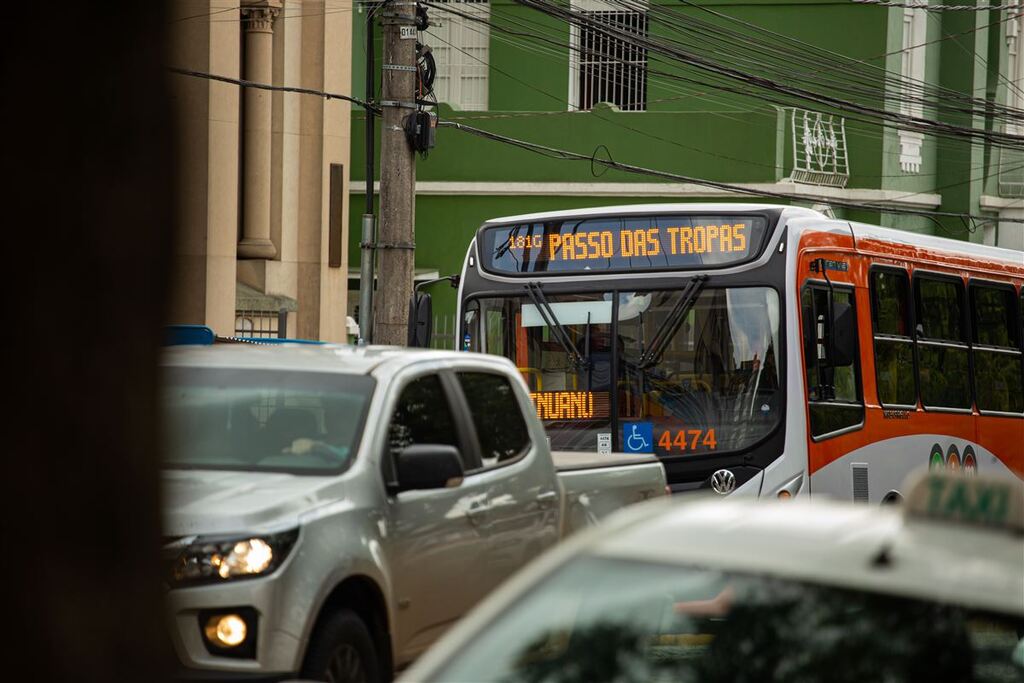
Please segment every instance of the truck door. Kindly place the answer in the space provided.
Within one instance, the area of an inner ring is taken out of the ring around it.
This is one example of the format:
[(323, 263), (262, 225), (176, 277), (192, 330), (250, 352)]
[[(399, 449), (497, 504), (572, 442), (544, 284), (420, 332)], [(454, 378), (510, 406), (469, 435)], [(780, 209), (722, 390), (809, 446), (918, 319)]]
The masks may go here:
[[(489, 502), (488, 487), (468, 476), (459, 486), (444, 489), (404, 491), (388, 497), (386, 548), (392, 573), (392, 586), (396, 612), (395, 635), (400, 664), (416, 656), (457, 619), (465, 613), (483, 591), (475, 565), (486, 548), (487, 536), (483, 517)], [(388, 427), (388, 441), (383, 459), (385, 482), (395, 483), (394, 456), (409, 445), (440, 444), (455, 446), (462, 456), (464, 469), (470, 471), (478, 468), (475, 448), (462, 422), (456, 419), (451, 403), (451, 392), (437, 373), (417, 376), (402, 388)]]
[(472, 435), (479, 449), (480, 465), (478, 470), (467, 473), (467, 481), (487, 492), (488, 507), (483, 523), (489, 537), (486, 549), (475, 564), (484, 593), (489, 592), (546, 548), (558, 541), (560, 499), (556, 473), (546, 447), (533, 441), (523, 413), (524, 407), (534, 409), (525, 396), (519, 397), (507, 375), (475, 369), (460, 369), (454, 373), (464, 410), (471, 416)]

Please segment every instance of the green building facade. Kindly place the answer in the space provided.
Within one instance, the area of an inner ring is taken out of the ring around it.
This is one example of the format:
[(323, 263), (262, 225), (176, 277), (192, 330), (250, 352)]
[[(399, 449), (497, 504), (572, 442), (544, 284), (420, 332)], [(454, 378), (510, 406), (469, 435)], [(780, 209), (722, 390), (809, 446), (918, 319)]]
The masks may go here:
[[(436, 146), (416, 167), (416, 266), (419, 277), (459, 272), (471, 236), (485, 219), (528, 212), (649, 202), (760, 201), (802, 204), (832, 211), (835, 216), (918, 232), (1024, 249), (1024, 207), (1024, 154), (1020, 144), (993, 136), (1024, 133), (1024, 126), (996, 107), (1024, 107), (1020, 12), (1009, 9), (934, 12), (910, 7), (857, 4), (847, 0), (722, 0), (696, 5), (666, 0), (562, 0), (553, 7), (580, 12), (590, 20), (641, 32), (684, 56), (671, 56), (615, 40), (591, 23), (578, 24), (508, 0), (430, 4), (431, 27), (419, 36), (438, 60), (438, 118), (586, 156), (586, 161), (556, 159), (444, 126), (437, 128)], [(350, 315), (357, 300), (360, 223), (365, 203), (364, 116), (355, 110), (352, 117), (350, 248)], [(755, 195), (606, 168), (589, 157), (744, 187)], [(353, 20), (353, 93), (364, 93), (364, 13)], [(948, 134), (908, 130), (877, 112), (888, 112), (953, 126)], [(442, 330), (454, 309), (454, 292), (433, 289)], [(824, 102), (791, 95), (792, 87), (802, 88)], [(971, 221), (926, 212), (972, 214)], [(729, 77), (708, 69), (724, 66), (731, 69)], [(962, 134), (963, 127), (985, 132), (973, 137)], [(770, 87), (761, 87), (747, 76), (764, 78)], [(855, 112), (833, 102), (855, 102)], [(712, 63), (699, 69), (692, 56)]]

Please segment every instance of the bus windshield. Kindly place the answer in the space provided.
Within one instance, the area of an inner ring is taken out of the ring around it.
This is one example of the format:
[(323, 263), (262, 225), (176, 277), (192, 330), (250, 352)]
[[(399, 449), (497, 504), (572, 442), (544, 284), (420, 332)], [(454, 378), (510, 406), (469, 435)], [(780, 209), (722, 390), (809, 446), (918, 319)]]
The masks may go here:
[(510, 357), (523, 375), (555, 450), (647, 452), (665, 456), (705, 455), (743, 449), (766, 437), (780, 421), (782, 397), (779, 362), (779, 297), (772, 287), (695, 288), (691, 282), (677, 289), (527, 296), (470, 299), (465, 306), (464, 322), (471, 349)]

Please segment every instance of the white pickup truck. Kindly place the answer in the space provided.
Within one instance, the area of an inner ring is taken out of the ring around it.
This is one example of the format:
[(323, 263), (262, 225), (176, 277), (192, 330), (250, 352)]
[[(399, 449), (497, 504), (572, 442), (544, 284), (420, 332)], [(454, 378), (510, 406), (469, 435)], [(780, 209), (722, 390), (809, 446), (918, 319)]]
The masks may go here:
[(660, 463), (648, 456), (566, 454), (553, 460), (545, 434), (519, 374), (509, 361), (494, 355), (372, 347), (216, 344), (167, 349), (165, 364), (168, 449), (165, 457), (164, 516), (170, 636), (181, 667), (179, 677), (194, 680), (279, 680), (292, 677), (355, 683), (384, 681), (415, 658), (479, 600), (535, 556), (567, 534), (627, 504), (665, 494), (665, 477)]

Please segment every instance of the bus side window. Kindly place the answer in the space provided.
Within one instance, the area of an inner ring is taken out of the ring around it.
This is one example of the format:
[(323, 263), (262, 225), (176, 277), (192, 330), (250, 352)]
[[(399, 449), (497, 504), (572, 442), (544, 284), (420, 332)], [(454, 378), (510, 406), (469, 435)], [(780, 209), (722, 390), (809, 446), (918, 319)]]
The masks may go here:
[(909, 279), (905, 270), (899, 269), (872, 269), (870, 276), (870, 289), (877, 391), (879, 401), (883, 407), (915, 408), (917, 400), (914, 366), (914, 349), (911, 331), (909, 296)]
[[(842, 285), (832, 285), (832, 306), (829, 305), (829, 287), (823, 283), (814, 282), (804, 285), (801, 302), (804, 336), (805, 364), (811, 435), (816, 439), (828, 437), (863, 424), (864, 410), (861, 392), (858, 343), (855, 333), (844, 341), (853, 347), (837, 350), (839, 339), (835, 332), (845, 324), (856, 330), (855, 297), (853, 289)], [(846, 316), (853, 316), (853, 321), (840, 319)]]
[(979, 411), (987, 411), (1018, 414), (1024, 412), (1024, 396), (1019, 389), (1022, 372), (1022, 358), (1016, 295), (1013, 286), (973, 283), (969, 287), (972, 328), (972, 346), (975, 396)]
[(965, 327), (963, 282), (960, 278), (928, 274), (919, 276), (915, 273), (914, 282), (917, 356), (918, 360), (918, 381), (922, 405), (926, 408), (940, 408), (969, 410), (972, 405), (969, 365), (969, 352)]

